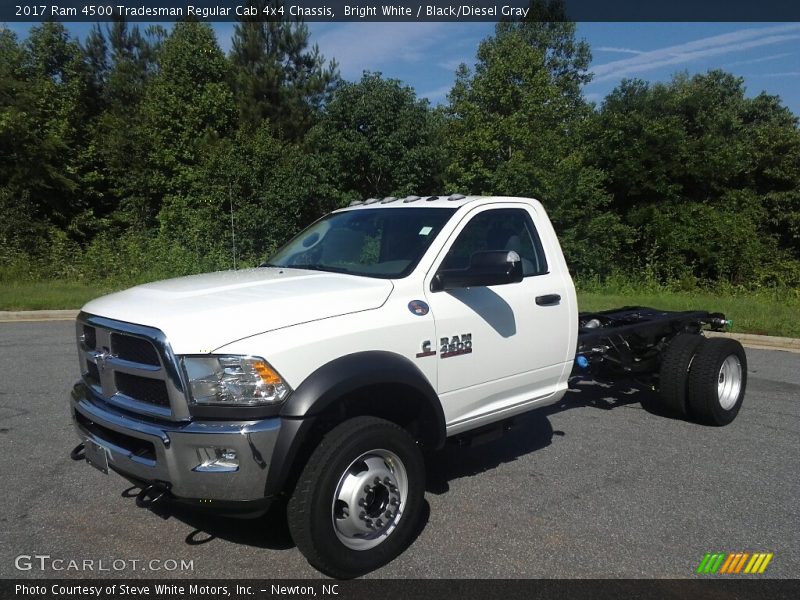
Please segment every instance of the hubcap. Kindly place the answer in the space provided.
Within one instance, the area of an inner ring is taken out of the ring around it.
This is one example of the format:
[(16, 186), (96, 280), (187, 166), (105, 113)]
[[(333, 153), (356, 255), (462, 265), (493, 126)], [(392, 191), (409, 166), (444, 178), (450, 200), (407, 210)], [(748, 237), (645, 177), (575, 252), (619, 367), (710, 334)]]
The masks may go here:
[(353, 461), (343, 473), (337, 485), (332, 502), (332, 523), (338, 539), (347, 547), (356, 550), (365, 550), (375, 547), (386, 539), (396, 527), (402, 516), (408, 493), (408, 481), (405, 467), (397, 456), (388, 450), (376, 449), (363, 454)]
[(730, 410), (735, 404), (740, 394), (742, 379), (742, 369), (740, 361), (736, 355), (729, 355), (722, 364), (718, 376), (718, 397), (721, 407), (726, 410)]

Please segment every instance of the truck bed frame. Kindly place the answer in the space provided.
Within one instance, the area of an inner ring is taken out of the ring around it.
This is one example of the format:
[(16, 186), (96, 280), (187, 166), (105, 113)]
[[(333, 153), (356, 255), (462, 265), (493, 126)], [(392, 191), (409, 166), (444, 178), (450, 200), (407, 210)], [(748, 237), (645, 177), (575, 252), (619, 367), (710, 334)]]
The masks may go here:
[(659, 372), (661, 354), (672, 339), (680, 333), (699, 333), (704, 329), (719, 331), (731, 325), (722, 313), (710, 313), (706, 311), (664, 311), (646, 307), (636, 307), (632, 306), (598, 312), (583, 312), (579, 314), (579, 328), (574, 375), (590, 374), (596, 379), (615, 380), (623, 377), (644, 378), (655, 375)]

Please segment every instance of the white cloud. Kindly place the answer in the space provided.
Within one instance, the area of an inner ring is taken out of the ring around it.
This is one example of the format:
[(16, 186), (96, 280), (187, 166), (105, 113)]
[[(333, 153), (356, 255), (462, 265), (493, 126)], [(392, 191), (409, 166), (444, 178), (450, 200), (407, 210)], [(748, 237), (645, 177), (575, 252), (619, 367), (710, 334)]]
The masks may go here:
[(745, 29), (701, 39), (681, 44), (644, 52), (633, 57), (610, 62), (593, 67), (594, 82), (599, 82), (616, 79), (630, 75), (636, 75), (665, 66), (684, 64), (701, 59), (727, 54), (758, 47), (782, 43), (800, 38), (800, 24), (787, 24), (770, 27)]
[(639, 55), (644, 53), (644, 51), (627, 48), (612, 47), (602, 46), (603, 47), (594, 48), (593, 51), (606, 52), (620, 53), (631, 54)]
[(385, 23), (346, 23), (336, 28), (322, 33), (313, 40), (327, 59), (336, 58), (342, 74), (346, 79), (358, 79), (364, 70), (380, 70), (383, 65), (396, 62), (417, 63), (424, 59), (432, 47), (442, 44), (440, 32), (448, 23)]
[(782, 72), (774, 73), (760, 74), (750, 75), (753, 77), (759, 77), (757, 76), (774, 78), (783, 77), (796, 77), (800, 76), (800, 71), (791, 71), (787, 72)]
[(759, 58), (747, 60), (737, 61), (723, 65), (726, 67), (754, 64), (768, 61), (775, 60), (789, 56), (793, 53), (788, 52), (786, 53), (781, 53)]

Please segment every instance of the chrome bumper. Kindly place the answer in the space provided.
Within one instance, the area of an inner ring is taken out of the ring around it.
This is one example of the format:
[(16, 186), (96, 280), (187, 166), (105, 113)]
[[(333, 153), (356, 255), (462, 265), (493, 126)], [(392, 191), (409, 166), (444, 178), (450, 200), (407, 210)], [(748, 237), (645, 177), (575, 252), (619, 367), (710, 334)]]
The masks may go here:
[[(281, 421), (277, 418), (254, 421), (232, 422), (185, 422), (165, 423), (135, 418), (112, 407), (96, 397), (84, 383), (80, 382), (73, 387), (70, 400), (70, 411), (74, 426), (83, 441), (90, 440), (106, 448), (109, 466), (121, 474), (142, 482), (167, 484), (172, 495), (180, 499), (228, 502), (264, 500), (267, 476)], [(202, 462), (202, 449), (211, 447), (235, 449), (239, 462), (238, 470), (231, 472), (204, 472), (195, 470)]]

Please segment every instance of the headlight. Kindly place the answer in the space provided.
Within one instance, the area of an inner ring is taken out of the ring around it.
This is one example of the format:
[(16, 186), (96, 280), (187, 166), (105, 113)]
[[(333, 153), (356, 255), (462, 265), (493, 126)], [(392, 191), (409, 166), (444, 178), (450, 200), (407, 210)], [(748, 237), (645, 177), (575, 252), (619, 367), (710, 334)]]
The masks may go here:
[(199, 357), (182, 357), (182, 363), (189, 383), (191, 402), (196, 405), (237, 406), (255, 406), (274, 405), (283, 401), (291, 390), (277, 372), (264, 360), (257, 357), (240, 356), (210, 355)]

